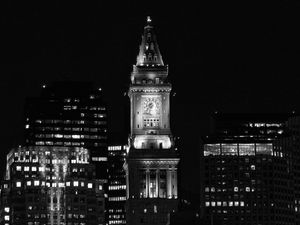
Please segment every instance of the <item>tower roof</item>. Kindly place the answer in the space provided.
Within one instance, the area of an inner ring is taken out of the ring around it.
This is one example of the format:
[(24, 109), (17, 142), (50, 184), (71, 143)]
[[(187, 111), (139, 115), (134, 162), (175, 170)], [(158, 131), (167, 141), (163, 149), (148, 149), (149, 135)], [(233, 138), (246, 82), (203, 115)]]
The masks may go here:
[(145, 27), (144, 28), (144, 32), (142, 36), (142, 41), (140, 45), (139, 53), (137, 57), (137, 61), (136, 66), (140, 66), (153, 65), (163, 66), (164, 64), (162, 58), (156, 38), (156, 37), (150, 16), (148, 16), (147, 19), (147, 23)]

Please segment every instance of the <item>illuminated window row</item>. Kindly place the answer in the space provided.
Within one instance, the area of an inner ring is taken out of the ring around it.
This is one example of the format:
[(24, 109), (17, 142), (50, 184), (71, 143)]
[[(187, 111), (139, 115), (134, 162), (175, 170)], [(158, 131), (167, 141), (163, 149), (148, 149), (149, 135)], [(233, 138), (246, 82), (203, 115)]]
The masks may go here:
[(70, 135), (54, 134), (36, 134), (35, 137), (38, 138), (56, 138), (73, 139), (106, 139), (106, 136), (96, 135), (82, 135), (76, 134)]
[(281, 127), (284, 125), (280, 123), (276, 124), (278, 123), (270, 123), (272, 124), (266, 123), (249, 123), (249, 127)]
[(109, 190), (126, 190), (126, 185), (115, 185), (113, 186), (109, 186)]
[(118, 196), (120, 197), (109, 197), (109, 201), (126, 201), (126, 197), (122, 196)]
[(270, 143), (222, 143), (219, 143), (215, 144), (205, 144), (204, 147), (204, 156), (213, 155), (256, 155), (260, 154), (271, 155), (273, 154), (273, 145)]
[(245, 206), (244, 201), (222, 201), (224, 202), (220, 201), (206, 201), (205, 204), (206, 207), (216, 207), (221, 206), (225, 207), (229, 206), (230, 207), (234, 207), (232, 206), (239, 207), (237, 206), (243, 207)]
[(122, 146), (108, 146), (108, 151), (118, 151), (122, 150)]
[(109, 209), (109, 213), (124, 213), (125, 211), (125, 209)]
[[(42, 159), (43, 163), (50, 165), (51, 164), (56, 164), (54, 165), (61, 164), (65, 164), (69, 162), (70, 160), (71, 164), (88, 164), (88, 159), (86, 158), (79, 158), (68, 160), (70, 159), (51, 159), (44, 158)], [(24, 171), (26, 172), (33, 171), (31, 172), (35, 172), (38, 170), (39, 172), (50, 171), (47, 169), (48, 167), (25, 166), (16, 166), (16, 171), (22, 171), (22, 167), (23, 167)], [(14, 162), (30, 162), (30, 160), (14, 160)], [(103, 159), (98, 161), (107, 161), (107, 159), (105, 160), (106, 157), (102, 157)], [(38, 162), (40, 160), (36, 159), (35, 161), (32, 160), (32, 162)], [(98, 156), (97, 160), (99, 158)]]
[(124, 215), (116, 214), (111, 214), (110, 216), (109, 214), (109, 219), (120, 219), (126, 217)]
[[(94, 188), (94, 184), (89, 182), (88, 183), (83, 181), (68, 181), (64, 183), (65, 182), (51, 182), (53, 183), (38, 180), (34, 180), (32, 181), (28, 181), (24, 182), (20, 181), (15, 182), (15, 187), (20, 188), (24, 185), (28, 186), (27, 187), (33, 186), (37, 186), (54, 187), (86, 187), (90, 189)], [(103, 187), (102, 185), (98, 185), (98, 189), (102, 191)]]
[[(76, 147), (85, 146), (86, 144), (86, 142), (79, 142), (69, 141), (63, 142), (47, 141), (36, 141), (35, 144), (41, 146), (54, 146), (52, 145), (59, 146), (78, 146)], [(96, 142), (94, 143), (93, 143), (95, 147), (100, 146), (105, 146), (105, 143), (100, 142)], [(106, 140), (106, 137), (105, 138)]]
[(110, 219), (109, 224), (126, 224), (126, 220), (111, 220)]
[(107, 157), (92, 157), (92, 161), (99, 161), (97, 162), (104, 161), (108, 161)]
[[(38, 167), (34, 166), (28, 167), (30, 166), (24, 166), (24, 168), (23, 168), (25, 172), (32, 171), (32, 172), (36, 172), (38, 170), (39, 172), (43, 172), (45, 171), (45, 167)], [(22, 171), (22, 166), (16, 166), (16, 171)]]
[(205, 187), (205, 192), (225, 192), (229, 191), (240, 192), (238, 191), (243, 192), (245, 189), (245, 192), (254, 192), (255, 190), (255, 188), (245, 187), (233, 187), (233, 189), (227, 188), (222, 188), (224, 189), (212, 187)]
[[(35, 123), (38, 124), (81, 124), (79, 125), (86, 124), (106, 124), (106, 121), (95, 121), (77, 120), (36, 120)], [(106, 116), (106, 114), (94, 114), (94, 118), (105, 118)], [(49, 127), (49, 129), (53, 129), (53, 127)], [(98, 123), (95, 123), (96, 122)]]
[[(67, 216), (70, 220), (71, 218), (80, 219), (78, 218), (82, 219), (86, 218), (86, 215), (82, 214), (68, 214)], [(80, 223), (80, 225), (86, 224), (84, 223)]]

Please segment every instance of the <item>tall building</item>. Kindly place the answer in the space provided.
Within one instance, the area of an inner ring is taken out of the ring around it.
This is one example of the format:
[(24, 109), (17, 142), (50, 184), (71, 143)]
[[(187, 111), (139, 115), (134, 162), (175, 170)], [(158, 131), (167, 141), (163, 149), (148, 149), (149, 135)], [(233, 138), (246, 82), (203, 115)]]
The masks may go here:
[(293, 189), (290, 184), (291, 178), (286, 157), (279, 153), (274, 143), (285, 133), (288, 114), (220, 114), (218, 113), (214, 115), (215, 126), (212, 134), (203, 138), (203, 153), (201, 163), (203, 172), (201, 193), (202, 199), (202, 212), (205, 218), (212, 221), (217, 220), (222, 221), (224, 225), (250, 225), (254, 224), (261, 225), (274, 225), (282, 224), (289, 225), (294, 224), (292, 212), (293, 210)]
[[(283, 166), (285, 167), (277, 168), (281, 170), (285, 169), (288, 173), (288, 179), (283, 180), (283, 177), (279, 177), (281, 174), (275, 174), (278, 178), (278, 193), (274, 197), (274, 205), (276, 205), (276, 213), (275, 218), (279, 221), (285, 221), (285, 224), (300, 224), (300, 154), (299, 150), (300, 144), (300, 119), (299, 115), (294, 115), (290, 117), (286, 124), (287, 124), (287, 129), (284, 135), (280, 138), (275, 141), (275, 150), (274, 154), (278, 157), (286, 159), (286, 163)], [(289, 192), (286, 192), (286, 189), (289, 189)], [(287, 197), (289, 194), (289, 198)]]
[(106, 205), (106, 209), (108, 212), (108, 224), (117, 224), (126, 225), (126, 212), (125, 208), (126, 198), (126, 175), (125, 171), (123, 167), (125, 160), (128, 147), (127, 142), (117, 141), (111, 141), (108, 146), (108, 200)]
[(5, 179), (1, 182), (0, 203), (0, 225), (19, 225), (23, 224), (30, 225), (71, 225), (75, 224), (88, 225), (100, 225), (104, 224), (104, 200), (103, 181), (95, 179), (95, 166), (90, 163), (89, 150), (79, 147), (31, 146), (33, 147), (21, 147), (11, 150), (7, 157), (7, 166)]
[(170, 94), (172, 87), (168, 80), (168, 66), (164, 64), (158, 45), (150, 17), (148, 17), (144, 31), (136, 64), (133, 68), (131, 75), (131, 82), (128, 93), (130, 98), (131, 110), (131, 129), (129, 141), (130, 146), (125, 165), (127, 182), (127, 195), (126, 210), (127, 224), (133, 225), (142, 224), (167, 224), (168, 213), (177, 211), (178, 200), (177, 177), (177, 168), (179, 161), (179, 157), (174, 146), (174, 140), (170, 128)]
[(97, 179), (107, 180), (107, 113), (106, 106), (103, 100), (101, 88), (97, 89), (89, 82), (84, 82), (67, 81), (63, 82), (55, 82), (52, 84), (42, 86), (41, 95), (38, 97), (31, 97), (26, 99), (24, 112), (25, 122), (25, 145), (30, 146), (54, 146), (77, 147), (81, 147), (89, 149), (91, 156), (91, 161), (96, 165)]

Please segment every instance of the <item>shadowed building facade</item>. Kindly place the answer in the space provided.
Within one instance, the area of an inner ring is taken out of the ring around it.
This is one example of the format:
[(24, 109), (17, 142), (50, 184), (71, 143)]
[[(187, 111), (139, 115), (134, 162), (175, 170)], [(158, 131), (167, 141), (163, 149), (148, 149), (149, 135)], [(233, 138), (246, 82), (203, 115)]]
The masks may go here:
[[(274, 197), (276, 206), (275, 213), (275, 218), (279, 221), (283, 221), (283, 215), (290, 218), (290, 222), (285, 224), (300, 224), (300, 150), (300, 119), (299, 115), (294, 115), (289, 118), (286, 124), (287, 124), (287, 129), (284, 135), (280, 138), (276, 140), (274, 144), (275, 148), (275, 155), (286, 159), (286, 163), (284, 169), (288, 170), (289, 179), (284, 182), (278, 178), (279, 182), (279, 188), (280, 192)], [(288, 187), (290, 190), (289, 194), (291, 197), (287, 199), (287, 193), (284, 192)]]
[(97, 178), (107, 181), (107, 114), (106, 105), (103, 100), (101, 88), (96, 89), (91, 82), (73, 81), (61, 81), (47, 85), (43, 85), (40, 96), (27, 98), (26, 99), (24, 110), (25, 128), (25, 145), (30, 146), (50, 146), (73, 147), (81, 147), (86, 148), (90, 151), (91, 157), (91, 161), (95, 166)]
[(126, 175), (125, 171), (123, 167), (125, 161), (126, 155), (126, 151), (128, 147), (125, 142), (119, 141), (110, 141), (108, 147), (108, 200), (106, 206), (106, 210), (108, 213), (108, 224), (115, 224), (126, 225), (126, 213), (125, 209), (126, 197)]
[(21, 147), (11, 150), (7, 157), (7, 166), (5, 178), (1, 183), (0, 225), (7, 225), (71, 225), (75, 224), (88, 225), (100, 225), (105, 224), (104, 219), (104, 198), (103, 181), (95, 179), (95, 166), (90, 163), (90, 156), (88, 150), (80, 147), (67, 147), (34, 146), (30, 147)]
[(131, 119), (131, 131), (129, 141), (129, 152), (127, 156), (125, 165), (127, 181), (127, 199), (126, 208), (127, 224), (133, 225), (142, 224), (167, 224), (168, 213), (177, 211), (178, 204), (177, 173), (177, 168), (179, 161), (179, 156), (175, 149), (173, 137), (170, 128), (170, 93), (172, 88), (167, 78), (168, 74), (168, 66), (164, 65), (150, 18), (148, 17), (146, 26), (145, 26), (139, 53), (131, 75), (131, 82), (128, 93), (130, 99)]
[(291, 183), (293, 179), (290, 172), (288, 158), (278, 150), (278, 145), (275, 143), (285, 134), (286, 128), (286, 122), (289, 118), (289, 114), (226, 114), (218, 113), (214, 115), (215, 126), (212, 134), (203, 138), (203, 152), (201, 163), (203, 172), (201, 193), (202, 199), (201, 203), (202, 212), (205, 218), (212, 221), (217, 220), (221, 221), (225, 225), (276, 225), (280, 224), (285, 225), (290, 225), (294, 224), (294, 189)]

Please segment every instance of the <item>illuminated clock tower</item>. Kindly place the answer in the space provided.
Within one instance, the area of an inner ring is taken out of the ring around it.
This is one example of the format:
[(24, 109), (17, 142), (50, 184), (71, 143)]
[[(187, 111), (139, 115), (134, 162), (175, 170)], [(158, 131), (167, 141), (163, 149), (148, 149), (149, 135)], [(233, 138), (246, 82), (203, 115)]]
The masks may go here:
[(175, 148), (173, 139), (170, 128), (170, 93), (172, 88), (167, 78), (168, 74), (168, 66), (164, 65), (150, 18), (149, 16), (144, 31), (136, 64), (133, 68), (131, 75), (131, 82), (128, 93), (130, 98), (131, 112), (131, 131), (129, 141), (130, 146), (125, 166), (127, 181), (127, 200), (126, 204), (127, 224), (131, 225), (144, 224), (154, 225), (161, 224), (166, 224), (169, 213), (176, 211), (178, 203), (177, 172), (177, 167), (179, 162), (179, 158)]

